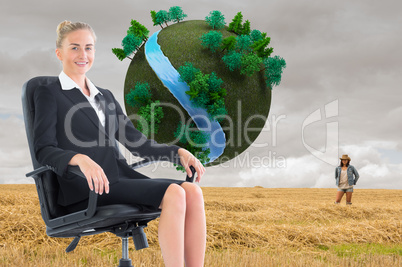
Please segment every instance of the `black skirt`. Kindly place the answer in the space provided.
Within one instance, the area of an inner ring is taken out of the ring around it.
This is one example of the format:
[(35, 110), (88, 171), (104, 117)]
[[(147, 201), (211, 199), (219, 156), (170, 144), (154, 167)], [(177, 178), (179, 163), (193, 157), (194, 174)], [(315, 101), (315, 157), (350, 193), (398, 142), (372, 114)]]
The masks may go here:
[[(137, 172), (134, 178), (126, 177), (120, 177), (118, 182), (111, 184), (110, 187), (109, 194), (103, 193), (102, 195), (98, 195), (98, 206), (117, 204), (128, 204), (136, 206), (143, 210), (157, 210), (159, 207), (167, 189), (171, 184), (182, 184), (185, 180), (180, 180), (160, 178), (150, 178)], [(88, 200), (86, 200), (73, 204), (66, 207), (69, 212), (73, 212), (85, 209), (88, 204)]]

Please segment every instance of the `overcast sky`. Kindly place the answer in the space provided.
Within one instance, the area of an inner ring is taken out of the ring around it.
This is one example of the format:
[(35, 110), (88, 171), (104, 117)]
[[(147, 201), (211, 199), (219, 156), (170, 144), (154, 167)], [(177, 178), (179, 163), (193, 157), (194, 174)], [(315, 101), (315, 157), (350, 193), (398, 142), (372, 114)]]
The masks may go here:
[[(208, 168), (200, 186), (320, 187), (329, 188), (334, 186), (334, 167), (342, 154), (349, 154), (361, 177), (356, 188), (379, 188), (402, 189), (402, 48), (402, 19), (401, 15), (402, 3), (396, 0), (374, 1), (363, 0), (355, 1), (312, 1), (267, 1), (211, 0), (195, 1), (101, 1), (22, 1), (2, 1), (0, 7), (0, 183), (32, 183), (31, 178), (25, 178), (25, 173), (32, 169), (23, 123), (20, 96), (22, 84), (32, 77), (42, 75), (58, 75), (62, 68), (54, 53), (56, 25), (63, 20), (84, 21), (92, 25), (98, 37), (96, 61), (88, 76), (95, 84), (111, 90), (119, 101), (123, 104), (123, 87), (129, 60), (119, 62), (111, 52), (111, 48), (119, 47), (132, 18), (141, 21), (152, 33), (160, 29), (152, 26), (149, 11), (167, 9), (175, 4), (181, 6), (189, 19), (204, 19), (211, 10), (220, 10), (225, 16), (227, 25), (239, 10), (251, 23), (251, 28), (267, 32), (274, 50), (273, 55), (280, 55), (288, 62), (280, 86), (273, 88), (271, 111), (265, 127), (253, 146), (237, 158), (220, 166)], [(172, 168), (151, 166), (142, 171), (153, 177), (177, 177), (177, 172)]]

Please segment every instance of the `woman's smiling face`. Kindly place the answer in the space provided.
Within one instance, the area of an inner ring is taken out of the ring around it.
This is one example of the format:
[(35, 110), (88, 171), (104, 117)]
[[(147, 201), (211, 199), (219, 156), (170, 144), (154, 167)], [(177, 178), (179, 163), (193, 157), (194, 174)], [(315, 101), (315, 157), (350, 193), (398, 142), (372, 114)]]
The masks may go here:
[(62, 43), (62, 47), (56, 49), (56, 54), (58, 58), (62, 61), (63, 66), (63, 70), (67, 75), (71, 77), (85, 75), (86, 72), (89, 71), (93, 63), (95, 56), (95, 42), (92, 33), (88, 30), (82, 29), (84, 30), (77, 30), (70, 33), (65, 37)]

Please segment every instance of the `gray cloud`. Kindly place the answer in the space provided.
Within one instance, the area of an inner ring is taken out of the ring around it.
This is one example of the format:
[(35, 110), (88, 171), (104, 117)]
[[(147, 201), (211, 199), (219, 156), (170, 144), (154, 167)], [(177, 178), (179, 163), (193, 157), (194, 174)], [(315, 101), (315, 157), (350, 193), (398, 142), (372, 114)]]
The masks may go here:
[(0, 183), (31, 183), (34, 181), (29, 178), (25, 178), (25, 174), (31, 170), (31, 162), (23, 123), (22, 119), (14, 116), (10, 116), (6, 118), (0, 118), (0, 140), (0, 159), (1, 163), (0, 168)]

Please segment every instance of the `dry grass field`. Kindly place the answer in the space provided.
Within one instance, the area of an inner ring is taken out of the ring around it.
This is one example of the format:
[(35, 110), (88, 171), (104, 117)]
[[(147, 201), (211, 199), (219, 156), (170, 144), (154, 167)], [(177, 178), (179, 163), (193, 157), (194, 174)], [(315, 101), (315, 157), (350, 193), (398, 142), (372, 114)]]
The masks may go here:
[[(352, 206), (346, 206), (344, 198), (341, 205), (333, 205), (336, 189), (278, 189), (256, 188), (203, 188), (206, 208), (208, 230), (206, 260), (205, 266), (329, 266), (402, 266), (402, 190), (371, 190), (355, 189)], [(102, 234), (95, 237), (83, 237), (75, 251), (67, 254), (64, 250), (72, 239), (59, 239), (46, 237), (45, 226), (41, 218), (38, 201), (34, 185), (0, 185), (0, 266), (116, 266), (121, 256), (121, 241), (112, 234)], [(150, 248), (139, 251), (134, 251), (134, 245), (130, 243), (130, 257), (133, 261), (134, 266), (163, 266), (157, 238), (157, 221), (153, 221), (146, 229)]]

